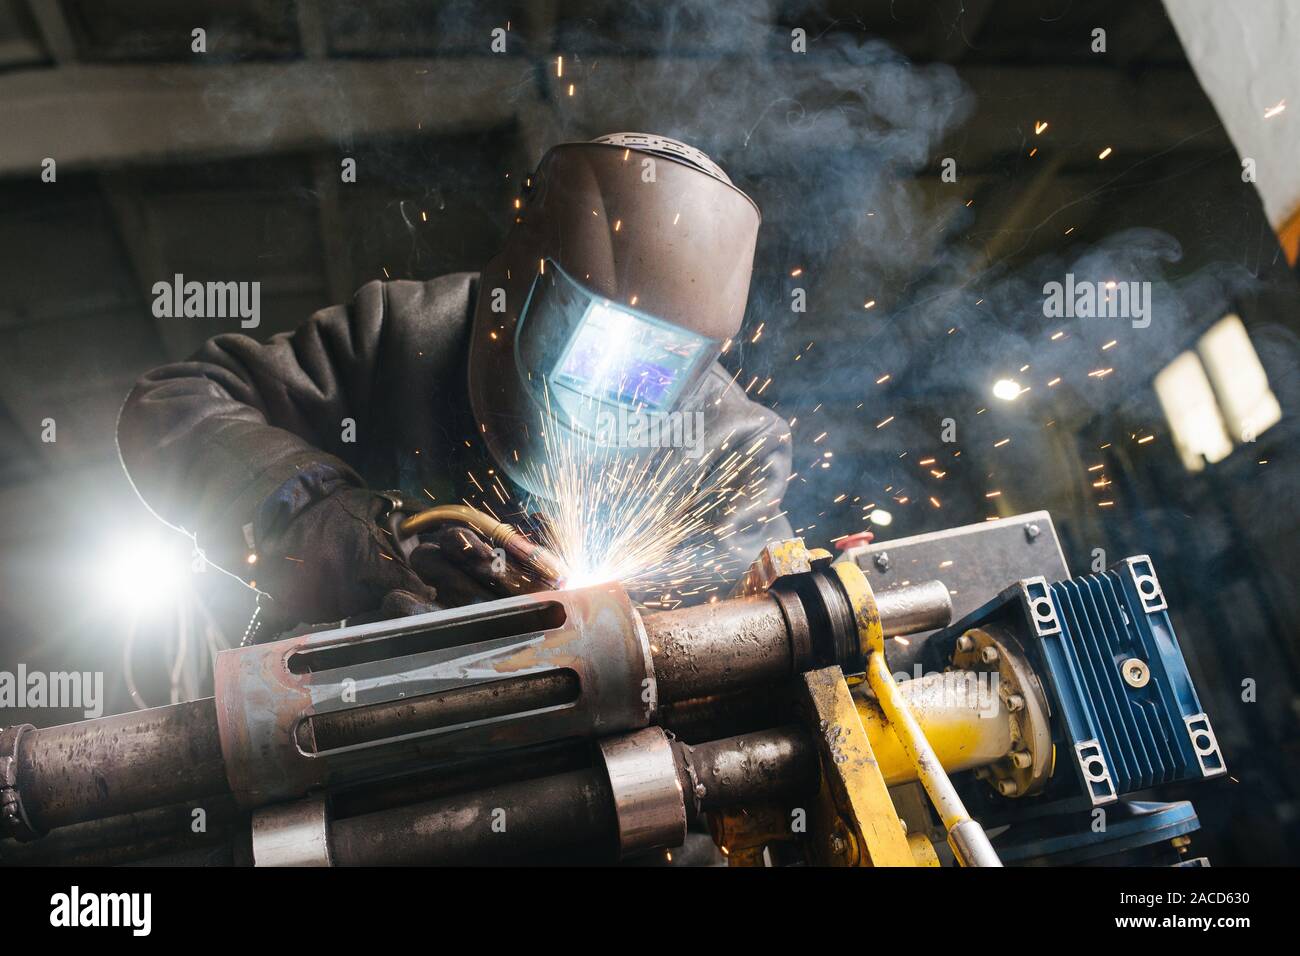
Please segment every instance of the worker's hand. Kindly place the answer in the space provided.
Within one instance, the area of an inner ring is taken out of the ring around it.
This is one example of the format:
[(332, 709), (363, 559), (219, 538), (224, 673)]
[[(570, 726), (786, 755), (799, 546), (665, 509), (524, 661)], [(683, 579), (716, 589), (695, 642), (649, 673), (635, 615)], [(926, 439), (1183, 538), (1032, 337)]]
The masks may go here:
[(288, 524), (260, 542), (258, 561), (252, 572), (257, 587), (274, 599), (266, 606), (267, 634), (303, 623), (319, 623), (364, 615), (378, 618), (377, 611), (399, 617), (402, 608), (430, 609), (440, 603), (435, 588), (429, 587), (395, 549), (390, 536), (378, 523), (389, 502), (369, 490), (341, 484), (338, 488), (301, 511)]
[(457, 606), (546, 589), (547, 585), (535, 573), (521, 567), (502, 550), (493, 548), (470, 528), (461, 525), (449, 524), (420, 535), (420, 542), (410, 555), (410, 564), (425, 582), (437, 592), (439, 603), (447, 607)]

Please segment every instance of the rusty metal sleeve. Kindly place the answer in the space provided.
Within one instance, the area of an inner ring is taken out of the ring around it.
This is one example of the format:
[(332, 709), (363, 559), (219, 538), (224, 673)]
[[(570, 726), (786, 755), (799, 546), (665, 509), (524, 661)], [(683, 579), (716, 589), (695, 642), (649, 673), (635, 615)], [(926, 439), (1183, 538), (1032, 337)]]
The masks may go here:
[(30, 731), (22, 736), (18, 758), (18, 784), (27, 814), (35, 825), (46, 830), (74, 823), (182, 802), (229, 791), (218, 734), (213, 698)]
[[(799, 601), (823, 633), (851, 624), (847, 602), (840, 606), (840, 591), (818, 578), (823, 587), (797, 598), (765, 593), (650, 614), (641, 614), (651, 649), (661, 703), (671, 703), (774, 682), (790, 676), (812, 664), (812, 652), (799, 646), (808, 637), (798, 632), (810, 625), (792, 620), (781, 602)], [(951, 618), (951, 600), (946, 586), (936, 580), (884, 590), (875, 595), (885, 636), (894, 636), (946, 626)], [(834, 646), (831, 634), (814, 632), (814, 638)], [(821, 663), (849, 664), (843, 660), (828, 660)], [(856, 646), (856, 632), (847, 631)]]
[(776, 600), (766, 593), (675, 610), (641, 615), (650, 645), (661, 702), (682, 701), (730, 689), (775, 681), (792, 672), (792, 649), (786, 621)]

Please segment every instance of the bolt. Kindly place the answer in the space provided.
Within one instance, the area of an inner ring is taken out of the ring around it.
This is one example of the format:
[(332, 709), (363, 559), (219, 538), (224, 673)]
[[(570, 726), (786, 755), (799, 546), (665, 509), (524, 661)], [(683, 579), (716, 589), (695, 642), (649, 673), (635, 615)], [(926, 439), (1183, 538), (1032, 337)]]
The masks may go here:
[(997, 790), (999, 794), (1005, 797), (1015, 796), (1019, 791), (1019, 788), (1015, 781), (1004, 779), (997, 782)]
[(974, 640), (969, 636), (964, 634), (959, 636), (956, 642), (956, 650), (960, 652), (967, 652), (973, 649), (974, 645)]
[(980, 654), (980, 658), (984, 663), (989, 664), (996, 662), (999, 658), (999, 652), (996, 647), (989, 645), (981, 649)]
[(1006, 706), (1009, 712), (1015, 713), (1023, 709), (1025, 705), (1024, 699), (1021, 695), (1015, 694), (1010, 694), (1006, 700)]
[(1025, 527), (1025, 532), (1028, 540), (1032, 541), (1041, 534), (1041, 528), (1036, 524), (1030, 524)]
[(874, 558), (874, 562), (877, 568), (881, 571), (887, 571), (890, 565), (890, 560), (887, 552), (882, 551), (876, 554)]
[(1032, 754), (1027, 750), (1019, 750), (1011, 752), (1010, 757), (1011, 761), (1016, 768), (1025, 769), (1031, 766), (1032, 762)]

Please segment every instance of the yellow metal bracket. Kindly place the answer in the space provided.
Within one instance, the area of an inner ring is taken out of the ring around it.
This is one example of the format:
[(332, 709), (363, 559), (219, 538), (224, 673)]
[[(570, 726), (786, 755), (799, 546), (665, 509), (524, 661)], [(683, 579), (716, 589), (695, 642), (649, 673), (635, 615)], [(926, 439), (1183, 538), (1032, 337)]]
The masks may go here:
[(856, 563), (844, 561), (832, 565), (851, 602), (866, 664), (866, 679), (903, 750), (914, 765), (917, 776), (939, 815), (949, 836), (949, 844), (957, 860), (964, 865), (1001, 866), (1000, 862), (981, 826), (970, 817), (937, 755), (892, 676), (885, 656), (883, 630), (872, 590), (863, 573)]
[(817, 738), (822, 767), (822, 793), (810, 826), (813, 862), (832, 865), (915, 866), (915, 858), (903, 826), (895, 810), (849, 688), (839, 667), (833, 666), (803, 674), (802, 691), (817, 729)]
[(808, 573), (831, 562), (833, 556), (823, 549), (808, 549), (801, 538), (790, 538), (771, 542), (765, 546), (739, 581), (733, 591), (733, 596), (744, 596), (765, 592), (779, 579), (795, 575)]

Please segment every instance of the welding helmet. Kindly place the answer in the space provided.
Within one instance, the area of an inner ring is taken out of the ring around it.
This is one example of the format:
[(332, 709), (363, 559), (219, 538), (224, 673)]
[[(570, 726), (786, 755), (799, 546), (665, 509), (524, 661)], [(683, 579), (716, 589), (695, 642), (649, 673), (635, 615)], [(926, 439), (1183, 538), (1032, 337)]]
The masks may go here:
[(607, 425), (633, 415), (699, 411), (705, 381), (726, 340), (737, 335), (744, 314), (760, 217), (758, 208), (705, 153), (677, 141), (649, 134), (623, 133), (552, 147), (523, 186), (516, 218), (501, 252), (483, 268), (477, 294), (468, 372), (471, 405), (484, 442), (505, 473), (529, 494), (546, 494), (532, 478), (547, 453), (547, 428), (551, 444), (574, 442), (586, 448), (608, 448), (620, 454), (641, 453), (608, 440)]

